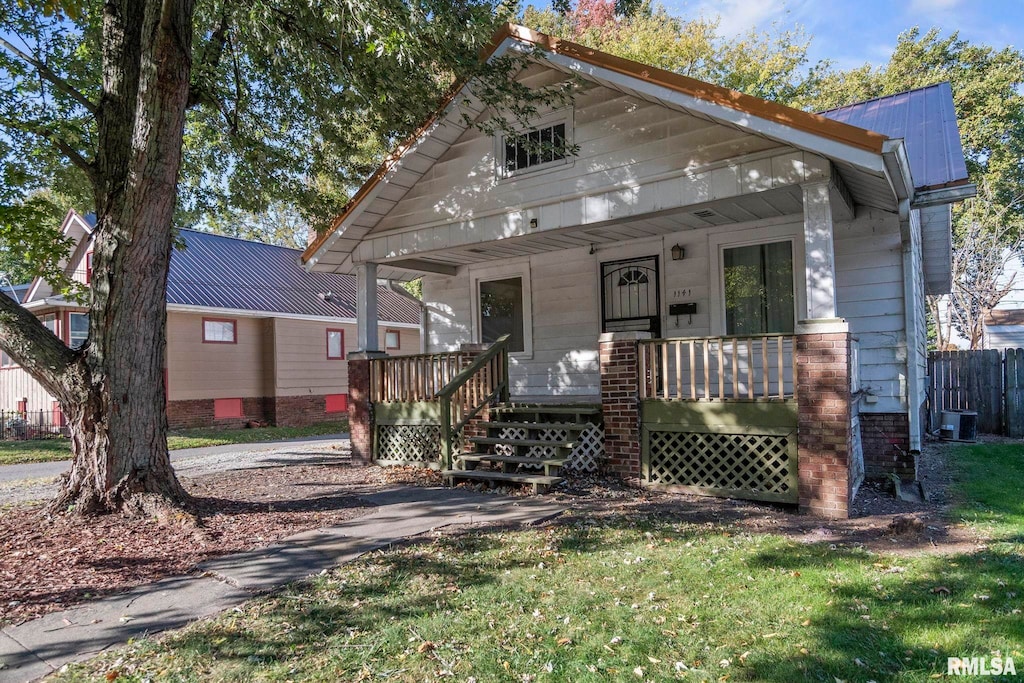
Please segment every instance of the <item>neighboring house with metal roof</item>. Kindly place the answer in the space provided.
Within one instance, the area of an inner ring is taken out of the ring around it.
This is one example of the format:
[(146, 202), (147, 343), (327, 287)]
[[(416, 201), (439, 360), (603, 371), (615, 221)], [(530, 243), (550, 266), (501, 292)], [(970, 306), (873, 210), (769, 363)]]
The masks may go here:
[[(511, 134), (489, 134), (469, 123), (494, 116), (467, 87), (456, 88), (441, 109), (391, 155), (302, 258), (310, 272), (355, 273), (360, 283), (423, 278), (428, 352), (411, 376), (445, 376), (448, 388), (380, 384), (379, 377), (396, 378), (393, 360), (355, 357), (349, 373), (368, 393), (351, 407), (354, 456), (390, 460), (417, 446), (417, 458), (449, 467), (446, 477), (526, 481), (541, 489), (558, 478), (536, 476), (536, 467), (603, 468), (654, 486), (795, 503), (815, 514), (844, 517), (863, 477), (893, 472), (913, 478), (921, 438), (926, 368), (925, 293), (949, 291), (949, 204), (975, 194), (968, 180), (948, 86), (942, 85), (819, 114), (804, 112), (509, 24), (497, 34), (485, 59), (517, 53), (529, 62), (514, 78), (531, 89), (552, 85), (572, 90), (572, 104), (539, 111), (529, 125)], [(493, 345), (474, 370), (450, 379), (441, 358), (480, 343)], [(372, 310), (359, 309), (360, 349), (380, 352)], [(477, 452), (467, 455), (452, 446), (461, 442)], [(506, 471), (481, 469), (496, 462)]]
[[(287, 425), (301, 425), (345, 417), (348, 403), (347, 354), (356, 347), (354, 276), (307, 272), (298, 266), (298, 250), (192, 230), (181, 230), (171, 260), (168, 278), (166, 374), (169, 424), (173, 427), (218, 425), (237, 426), (253, 421)], [(88, 328), (88, 309), (54, 291), (47, 282), (36, 279), (22, 303), (69, 345), (85, 344)], [(420, 306), (413, 299), (381, 286), (377, 289), (380, 335), (393, 354), (419, 353)], [(0, 361), (0, 409), (24, 411), (60, 420), (58, 403), (5, 354)], [(69, 211), (61, 228), (76, 244), (63, 265), (68, 276), (88, 286), (91, 280), (92, 219)]]

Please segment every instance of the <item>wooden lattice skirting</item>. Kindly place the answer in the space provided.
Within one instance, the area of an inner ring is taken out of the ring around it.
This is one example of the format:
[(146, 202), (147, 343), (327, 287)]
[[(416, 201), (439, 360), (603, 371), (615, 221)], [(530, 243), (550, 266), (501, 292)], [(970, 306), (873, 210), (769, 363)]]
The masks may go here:
[(668, 403), (649, 404), (643, 407), (642, 444), (642, 477), (647, 486), (695, 493), (775, 502), (798, 503), (797, 437), (795, 407), (788, 404), (736, 403), (712, 404)]

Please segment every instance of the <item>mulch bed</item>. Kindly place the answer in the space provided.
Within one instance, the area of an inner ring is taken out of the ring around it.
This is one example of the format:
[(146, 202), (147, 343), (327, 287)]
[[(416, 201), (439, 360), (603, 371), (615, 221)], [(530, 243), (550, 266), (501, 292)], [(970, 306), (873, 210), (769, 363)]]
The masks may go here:
[(304, 531), (338, 524), (367, 513), (371, 509), (357, 496), (360, 489), (398, 483), (434, 482), (425, 471), (402, 468), (381, 469), (343, 465), (300, 465), (229, 471), (181, 479), (184, 486), (197, 500), (203, 526), (158, 522), (152, 519), (128, 519), (113, 515), (84, 521), (73, 517), (43, 517), (41, 504), (15, 505), (0, 509), (0, 624), (19, 623), (99, 597), (121, 592), (165, 577), (190, 573), (198, 563), (219, 556), (267, 546), (277, 540)]

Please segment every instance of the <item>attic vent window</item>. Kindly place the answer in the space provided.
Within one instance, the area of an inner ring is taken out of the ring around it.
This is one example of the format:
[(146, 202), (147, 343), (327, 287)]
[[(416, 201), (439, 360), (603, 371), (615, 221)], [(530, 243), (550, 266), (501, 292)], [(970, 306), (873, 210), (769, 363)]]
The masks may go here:
[(563, 116), (554, 121), (548, 121), (530, 130), (517, 134), (504, 135), (498, 146), (500, 164), (498, 170), (501, 177), (508, 178), (522, 173), (565, 164), (568, 160), (568, 153), (567, 149), (570, 145), (568, 122)]

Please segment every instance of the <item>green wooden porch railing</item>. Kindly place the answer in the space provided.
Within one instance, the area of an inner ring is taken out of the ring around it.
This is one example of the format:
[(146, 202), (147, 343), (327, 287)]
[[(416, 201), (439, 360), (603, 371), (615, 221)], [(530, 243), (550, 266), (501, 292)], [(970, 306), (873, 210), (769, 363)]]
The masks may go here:
[(509, 400), (508, 358), (508, 343), (511, 335), (504, 335), (485, 351), (475, 358), (446, 385), (436, 393), (440, 403), (441, 453), (446, 469), (452, 469), (456, 435), (494, 398), (504, 402)]

